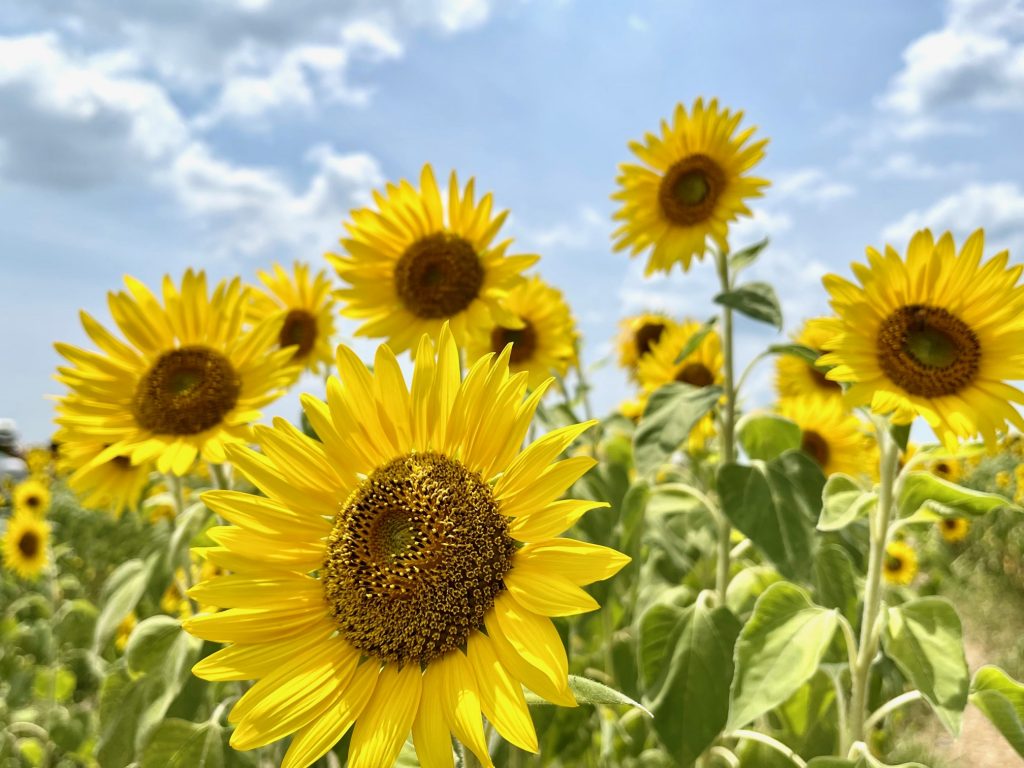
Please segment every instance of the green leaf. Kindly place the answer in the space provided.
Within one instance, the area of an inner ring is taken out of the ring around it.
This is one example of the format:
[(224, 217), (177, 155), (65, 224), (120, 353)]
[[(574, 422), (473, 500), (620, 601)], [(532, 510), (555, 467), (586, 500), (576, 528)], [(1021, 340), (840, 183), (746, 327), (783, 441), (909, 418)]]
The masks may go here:
[(970, 688), (970, 702), (977, 706), (1019, 755), (1024, 757), (1024, 684), (1013, 679), (1001, 668), (987, 664), (976, 672)]
[(781, 355), (787, 355), (796, 357), (811, 365), (816, 365), (816, 361), (822, 354), (814, 349), (804, 345), (793, 343), (786, 343), (784, 344), (772, 344), (766, 349), (770, 354)]
[(713, 329), (718, 320), (718, 316), (713, 316), (703, 323), (694, 334), (689, 337), (677, 355), (675, 362), (676, 364), (680, 363), (688, 357), (694, 352)]
[(752, 466), (733, 464), (722, 465), (719, 470), (717, 487), (723, 510), (732, 523), (775, 563), (781, 573), (794, 579), (810, 572), (813, 525), (820, 510), (824, 477), (815, 461), (799, 451), (790, 451), (767, 463), (757, 462)]
[(889, 431), (902, 453), (907, 450), (912, 424), (908, 423), (902, 425), (892, 424)]
[(814, 578), (818, 603), (827, 608), (835, 608), (852, 623), (856, 621), (859, 593), (855, 576), (855, 570), (851, 557), (843, 547), (834, 543), (830, 543), (819, 550), (815, 559)]
[(781, 330), (783, 323), (782, 312), (775, 292), (770, 284), (762, 282), (751, 282), (737, 287), (730, 291), (718, 294), (714, 299), (716, 303), (729, 307), (752, 319), (770, 324)]
[(645, 528), (644, 524), (645, 512), (651, 496), (651, 490), (647, 483), (641, 480), (631, 486), (626, 493), (623, 499), (620, 517), (621, 534), (620, 541), (622, 551), (632, 557), (638, 568), (640, 563), (640, 550), (643, 533)]
[(100, 651), (113, 635), (120, 623), (135, 607), (145, 591), (149, 574), (146, 563), (138, 559), (134, 559), (125, 562), (112, 573), (104, 587), (105, 598), (96, 624), (93, 642), (95, 650)]
[[(594, 680), (570, 674), (568, 678), (569, 687), (578, 702), (596, 705), (622, 705), (632, 707), (651, 715), (650, 710), (623, 693)], [(538, 696), (531, 692), (525, 691), (527, 703), (531, 705), (552, 705), (549, 701)]]
[(655, 605), (641, 617), (639, 654), (642, 682), (654, 716), (654, 727), (666, 748), (683, 765), (690, 765), (721, 733), (727, 720), (729, 705), (728, 689), (733, 675), (733, 649), (741, 625), (727, 608), (710, 609), (701, 601), (685, 608), (663, 604)]
[(125, 651), (125, 658), (129, 671), (133, 674), (147, 673), (161, 668), (165, 663), (167, 655), (182, 631), (180, 621), (167, 615), (156, 615), (148, 618), (139, 623), (131, 633)]
[(973, 490), (941, 479), (930, 472), (909, 472), (903, 482), (903, 487), (898, 502), (898, 513), (901, 518), (914, 516), (914, 522), (932, 522), (941, 517), (952, 516), (956, 517), (979, 516), (1003, 507), (1012, 507), (1006, 498), (997, 494)]
[(88, 648), (94, 635), (95, 627), (99, 613), (96, 607), (86, 599), (76, 599), (64, 603), (60, 608), (54, 618), (54, 633), (59, 642), (77, 648)]
[(761, 252), (766, 248), (769, 243), (769, 238), (766, 237), (760, 241), (733, 253), (728, 258), (729, 268), (731, 273), (735, 275), (743, 269), (753, 264), (756, 260)]
[(141, 768), (224, 768), (223, 728), (215, 722), (195, 723), (180, 719), (172, 718), (163, 721), (155, 730), (150, 738), (142, 755)]
[(779, 582), (769, 587), (756, 603), (751, 617), (740, 633), (735, 655), (736, 669), (731, 690), (731, 705), (727, 727), (730, 731), (741, 727), (785, 701), (813, 676), (830, 644), (838, 624), (837, 613), (812, 603), (806, 591), (788, 582)]
[(744, 415), (736, 424), (736, 434), (742, 448), (751, 459), (769, 461), (787, 451), (801, 448), (801, 429), (796, 423), (777, 414), (761, 413)]
[(857, 520), (868, 516), (877, 502), (877, 493), (865, 491), (858, 481), (848, 475), (837, 473), (830, 476), (826, 482), (823, 491), (823, 502), (821, 514), (817, 524), (818, 531), (838, 531)]
[(680, 382), (672, 382), (658, 389), (650, 396), (643, 415), (634, 435), (634, 459), (637, 471), (642, 476), (651, 476), (686, 439), (697, 422), (715, 406), (722, 394), (721, 388), (713, 386), (698, 388)]
[(36, 669), (33, 685), (33, 692), (36, 698), (43, 701), (53, 701), (58, 703), (67, 701), (75, 691), (76, 677), (72, 670), (62, 667), (56, 669), (41, 667)]
[(883, 639), (883, 647), (886, 654), (932, 706), (940, 720), (953, 736), (959, 735), (963, 710), (967, 703), (969, 674), (964, 652), (961, 622), (953, 606), (942, 597), (925, 597), (888, 609), (888, 620)]
[(727, 587), (726, 604), (735, 615), (742, 616), (749, 612), (760, 596), (769, 586), (781, 580), (780, 574), (773, 568), (769, 566), (751, 566), (742, 569), (731, 579)]

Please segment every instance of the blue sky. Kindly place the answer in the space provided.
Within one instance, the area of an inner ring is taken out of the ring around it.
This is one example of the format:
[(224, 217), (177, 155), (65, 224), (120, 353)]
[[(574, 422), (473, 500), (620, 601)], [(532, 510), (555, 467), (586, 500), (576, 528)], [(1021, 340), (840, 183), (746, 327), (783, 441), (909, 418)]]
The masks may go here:
[[(275, 260), (319, 262), (341, 232), (341, 220), (385, 180), (416, 176), (424, 161), (471, 176), (512, 214), (506, 229), (521, 249), (541, 252), (540, 273), (567, 293), (583, 331), (588, 364), (607, 356), (619, 316), (649, 307), (701, 317), (711, 314), (712, 265), (696, 265), (689, 275), (644, 281), (640, 262), (609, 251), (615, 166), (629, 159), (626, 143), (652, 129), (680, 101), (716, 95), (772, 140), (760, 172), (775, 183), (751, 220), (734, 230), (734, 248), (768, 233), (773, 244), (753, 274), (776, 283), (790, 328), (827, 307), (819, 277), (861, 257), (865, 244), (904, 243), (921, 225), (964, 235), (979, 225), (989, 231), (990, 247), (1024, 248), (1024, 154), (1019, 151), (1024, 105), (1024, 6), (1007, 0), (894, 3), (674, 2), (427, 0), (153, 0), (40, 0), (30, 3), (0, 3), (0, 285), (2, 289), (0, 416), (14, 416), (30, 441), (49, 437), (56, 341), (85, 342), (76, 317), (79, 307), (106, 318), (105, 295), (128, 272), (154, 285), (163, 273), (200, 265), (217, 277), (238, 273), (248, 278)], [(606, 365), (594, 372), (598, 408), (608, 410), (628, 392), (623, 375)], [(748, 358), (774, 334), (745, 321), (739, 327), (739, 356)], [(752, 379), (751, 403), (771, 399), (769, 366)], [(292, 415), (291, 399), (275, 410)]]

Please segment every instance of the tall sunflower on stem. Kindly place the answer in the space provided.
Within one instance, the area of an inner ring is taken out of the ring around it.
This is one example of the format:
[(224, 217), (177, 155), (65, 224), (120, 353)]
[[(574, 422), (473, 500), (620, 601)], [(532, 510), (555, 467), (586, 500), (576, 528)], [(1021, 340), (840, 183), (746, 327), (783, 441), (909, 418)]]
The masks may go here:
[(701, 258), (707, 252), (709, 237), (721, 251), (728, 251), (728, 225), (742, 215), (752, 215), (744, 200), (761, 196), (768, 180), (746, 175), (763, 157), (767, 140), (750, 141), (756, 128), (748, 128), (736, 134), (744, 113), (720, 108), (715, 98), (707, 104), (699, 97), (689, 112), (682, 104), (677, 105), (671, 122), (662, 121), (660, 136), (648, 133), (642, 142), (633, 142), (628, 146), (643, 164), (623, 164), (618, 179), (620, 189), (611, 196), (622, 204), (613, 217), (623, 223), (613, 233), (615, 251), (629, 248), (633, 256), (651, 249), (644, 274), (650, 275), (657, 271), (669, 272), (674, 264), (681, 263), (684, 272), (688, 270), (694, 257)]
[(410, 388), (388, 346), (379, 347), (372, 374), (346, 346), (337, 347), (338, 376), (328, 380), (326, 402), (304, 394), (303, 407), (322, 442), (310, 439), (283, 420), (255, 430), (262, 454), (239, 446), (227, 449), (234, 466), (266, 496), (222, 490), (204, 493), (203, 502), (233, 524), (207, 532), (219, 546), (204, 550), (205, 558), (233, 572), (201, 583), (189, 592), (194, 600), (227, 609), (185, 620), (184, 629), (206, 640), (232, 644), (196, 664), (195, 674), (212, 681), (259, 679), (231, 709), (234, 748), (253, 749), (293, 734), (283, 765), (288, 768), (311, 765), (351, 728), (350, 768), (392, 765), (410, 731), (423, 768), (453, 766), (452, 733), (484, 764), (491, 766), (481, 713), (503, 737), (520, 748), (535, 752), (539, 746), (521, 686), (557, 704), (573, 707), (565, 649), (549, 617), (579, 614), (599, 607), (581, 587), (615, 574), (630, 558), (603, 546), (559, 537), (584, 513), (604, 503), (560, 499), (567, 488), (597, 462), (584, 456), (554, 461), (592, 422), (558, 429), (520, 449), (546, 384), (525, 398), (528, 373), (509, 374), (510, 347), (479, 359), (462, 380), (456, 342), (445, 324), (436, 350), (426, 334), (420, 341)]
[(424, 166), (418, 191), (406, 180), (374, 194), (377, 210), (366, 208), (351, 212), (352, 221), (344, 224), (350, 236), (340, 239), (346, 254), (326, 254), (339, 275), (349, 286), (335, 292), (344, 303), (341, 314), (362, 321), (356, 335), (384, 339), (396, 353), (414, 348), (423, 332), (435, 339), (446, 321), (458, 343), (463, 346), (472, 333), (495, 323), (513, 330), (524, 327), (518, 317), (501, 304), (506, 295), (521, 279), (521, 272), (539, 260), (537, 255), (506, 255), (512, 240), (495, 241), (509, 212), (493, 213), (493, 199), (489, 192), (477, 202), (473, 178), (461, 190), (455, 172), (449, 180), (446, 209), (431, 166)]
[(140, 281), (126, 276), (127, 292), (110, 293), (107, 298), (113, 318), (127, 341), (119, 339), (84, 311), (80, 314), (85, 331), (101, 351), (95, 352), (58, 342), (56, 349), (71, 365), (58, 367), (57, 379), (71, 390), (58, 401), (57, 424), (87, 441), (109, 445), (95, 460), (100, 463), (126, 455), (133, 465), (155, 460), (158, 471), (184, 475), (198, 457), (217, 464), (225, 460), (225, 445), (250, 440), (250, 424), (295, 376), (290, 366), (295, 349), (276, 347), (282, 320), (269, 320), (246, 331), (244, 324), (248, 295), (238, 279), (218, 284), (211, 297), (204, 273), (187, 270), (179, 288), (168, 275), (163, 281), (163, 303)]
[(47, 523), (32, 513), (24, 512), (17, 512), (8, 520), (6, 530), (0, 543), (0, 549), (5, 567), (26, 579), (35, 579), (40, 575), (48, 562), (48, 548), (50, 528)]

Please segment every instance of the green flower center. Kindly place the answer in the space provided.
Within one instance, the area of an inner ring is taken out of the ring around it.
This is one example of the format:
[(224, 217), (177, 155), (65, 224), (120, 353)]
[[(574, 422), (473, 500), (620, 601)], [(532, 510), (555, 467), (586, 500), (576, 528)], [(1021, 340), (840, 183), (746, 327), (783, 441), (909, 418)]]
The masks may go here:
[(241, 391), (241, 381), (231, 364), (221, 353), (207, 347), (197, 345), (182, 347), (164, 353), (139, 381), (133, 399), (133, 412), (139, 425), (156, 434), (197, 434), (218, 425), (235, 406)]
[(722, 168), (711, 158), (703, 154), (694, 154), (685, 157), (670, 167), (661, 180), (658, 195), (662, 212), (669, 221), (680, 226), (691, 226), (708, 221), (713, 215), (717, 202), (726, 186), (726, 175)]
[(443, 232), (427, 236), (413, 243), (400, 257), (395, 268), (395, 286), (399, 299), (408, 310), (418, 317), (426, 319), (449, 318), (466, 309), (479, 294), (484, 282), (484, 269), (479, 257), (472, 245), (462, 237)]

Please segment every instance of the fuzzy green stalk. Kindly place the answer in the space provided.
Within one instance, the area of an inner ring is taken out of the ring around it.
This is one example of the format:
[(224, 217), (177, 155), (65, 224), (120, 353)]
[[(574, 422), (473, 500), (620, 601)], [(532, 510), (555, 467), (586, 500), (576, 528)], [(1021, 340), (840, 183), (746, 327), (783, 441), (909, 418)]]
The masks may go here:
[(867, 718), (868, 694), (871, 667), (878, 650), (879, 634), (875, 629), (880, 613), (882, 598), (882, 574), (887, 536), (892, 515), (899, 456), (899, 449), (888, 428), (888, 420), (876, 417), (876, 428), (880, 450), (880, 478), (878, 503), (869, 520), (870, 539), (868, 568), (865, 591), (863, 614), (855, 666), (851, 671), (852, 688), (848, 721), (849, 734), (844, 743), (851, 744), (865, 739), (865, 722)]
[[(173, 523), (175, 527), (182, 525), (182, 518), (185, 510), (184, 479), (172, 473), (167, 473), (166, 480), (174, 502), (175, 513)], [(183, 578), (184, 584), (176, 584), (179, 590), (188, 601), (193, 615), (199, 614), (199, 605), (187, 594), (194, 584), (192, 573), (191, 555), (186, 551), (186, 560), (182, 567)], [(171, 577), (177, 582), (176, 576)], [(172, 556), (176, 555), (172, 551)]]
[[(730, 464), (735, 461), (735, 407), (736, 393), (734, 384), (733, 337), (733, 316), (731, 307), (722, 305), (722, 343), (724, 362), (724, 378), (725, 402), (722, 412), (721, 436), (722, 465)], [(731, 526), (727, 517), (723, 514), (718, 516), (716, 576), (716, 590), (721, 605), (725, 604), (730, 574), (731, 548)], [(727, 254), (724, 250), (716, 251), (717, 270), (722, 293), (731, 291), (731, 284)]]

